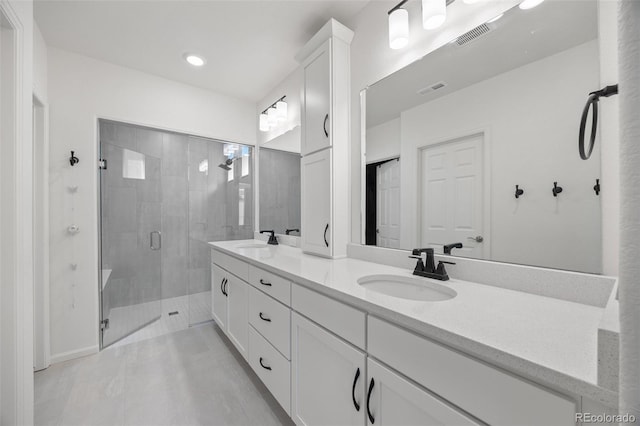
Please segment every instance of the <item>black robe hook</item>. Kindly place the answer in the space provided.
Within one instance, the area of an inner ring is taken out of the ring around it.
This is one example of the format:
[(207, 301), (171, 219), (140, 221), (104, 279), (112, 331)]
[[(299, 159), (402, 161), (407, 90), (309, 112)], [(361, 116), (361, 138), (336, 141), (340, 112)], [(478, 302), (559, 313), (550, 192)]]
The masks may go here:
[(524, 190), (519, 188), (519, 185), (514, 186), (516, 187), (515, 194), (515, 198), (517, 199), (524, 194)]
[(70, 161), (70, 165), (73, 166), (78, 163), (79, 163), (79, 159), (74, 155), (74, 151), (71, 151), (71, 155), (69, 161)]
[(599, 179), (596, 179), (596, 184), (593, 188), (593, 191), (594, 189), (596, 195), (599, 195), (601, 188), (600, 184)]
[(557, 182), (554, 182), (554, 187), (552, 190), (553, 196), (556, 197), (557, 197), (558, 194), (562, 193), (563, 189), (563, 188), (557, 185)]

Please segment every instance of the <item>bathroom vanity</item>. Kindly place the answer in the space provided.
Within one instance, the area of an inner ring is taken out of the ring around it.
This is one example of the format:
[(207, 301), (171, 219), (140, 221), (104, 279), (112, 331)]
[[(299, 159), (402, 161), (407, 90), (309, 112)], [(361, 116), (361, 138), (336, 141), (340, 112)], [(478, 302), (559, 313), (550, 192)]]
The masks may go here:
[[(413, 424), (576, 425), (576, 412), (602, 412), (616, 405), (616, 393), (598, 385), (598, 328), (616, 283), (606, 279), (590, 285), (597, 290), (590, 300), (569, 291), (558, 297), (529, 292), (483, 284), (455, 279), (444, 282), (411, 276), (411, 270), (352, 258), (328, 259), (304, 254), (298, 247), (269, 246), (260, 240), (211, 242), (213, 315), (217, 323), (296, 424)], [(386, 280), (401, 288), (405, 282), (429, 288), (435, 295), (425, 296), (407, 289), (406, 294), (389, 295), (384, 287), (373, 288), (368, 284)]]

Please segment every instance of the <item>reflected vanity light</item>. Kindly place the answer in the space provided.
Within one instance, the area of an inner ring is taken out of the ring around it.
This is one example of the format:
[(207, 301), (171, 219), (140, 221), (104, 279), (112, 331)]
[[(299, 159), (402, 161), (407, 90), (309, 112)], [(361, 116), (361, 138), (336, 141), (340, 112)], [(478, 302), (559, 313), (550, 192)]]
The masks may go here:
[(391, 10), (388, 17), (389, 23), (389, 44), (392, 49), (399, 49), (404, 47), (408, 44), (409, 30), (409, 19), (408, 10), (399, 7)]
[(519, 4), (519, 8), (523, 10), (531, 9), (541, 4), (544, 0), (524, 0)]
[(263, 111), (261, 113), (259, 117), (259, 130), (263, 132), (267, 132), (277, 126), (279, 122), (282, 122), (286, 120), (288, 115), (288, 105), (284, 100), (287, 96), (283, 96), (268, 107)]

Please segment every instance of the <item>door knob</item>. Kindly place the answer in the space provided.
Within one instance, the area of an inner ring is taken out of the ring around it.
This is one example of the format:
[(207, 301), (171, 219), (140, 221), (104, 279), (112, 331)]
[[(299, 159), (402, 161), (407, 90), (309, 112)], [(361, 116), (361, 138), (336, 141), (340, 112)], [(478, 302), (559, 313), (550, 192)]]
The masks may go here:
[(482, 243), (484, 240), (485, 239), (481, 236), (477, 236), (475, 237), (468, 237), (469, 240), (472, 240), (478, 243)]

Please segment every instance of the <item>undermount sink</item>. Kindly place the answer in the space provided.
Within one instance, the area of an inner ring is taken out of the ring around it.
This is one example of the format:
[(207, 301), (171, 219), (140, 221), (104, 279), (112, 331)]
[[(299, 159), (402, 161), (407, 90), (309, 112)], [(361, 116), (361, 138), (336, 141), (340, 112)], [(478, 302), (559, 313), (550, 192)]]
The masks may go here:
[(417, 278), (393, 275), (372, 275), (360, 278), (357, 282), (365, 289), (395, 297), (412, 300), (427, 301), (442, 301), (451, 299), (458, 295), (456, 291), (447, 286), (429, 281), (423, 278)]
[(236, 246), (236, 248), (241, 249), (261, 248), (268, 248), (268, 245), (265, 243), (252, 243), (250, 244), (245, 244)]

